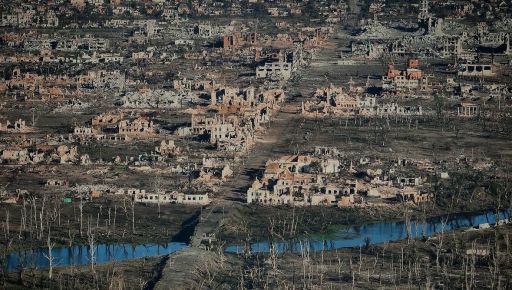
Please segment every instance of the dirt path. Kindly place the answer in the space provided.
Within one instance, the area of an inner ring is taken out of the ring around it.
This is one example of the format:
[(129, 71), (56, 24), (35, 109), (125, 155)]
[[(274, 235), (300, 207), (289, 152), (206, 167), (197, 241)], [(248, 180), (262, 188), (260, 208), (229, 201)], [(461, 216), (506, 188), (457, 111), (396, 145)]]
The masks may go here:
[(293, 111), (298, 107), (296, 103), (287, 103), (281, 112), (276, 113), (267, 130), (256, 137), (256, 144), (242, 163), (234, 166), (234, 176), (225, 182), (219, 190), (220, 195), (214, 199), (211, 204), (203, 210), (190, 242), (190, 247), (170, 257), (162, 272), (162, 276), (156, 283), (153, 289), (173, 289), (182, 288), (186, 284), (190, 288), (199, 287), (198, 281), (202, 267), (209, 261), (215, 261), (215, 253), (201, 249), (200, 246), (203, 235), (217, 232), (226, 216), (230, 214), (234, 204), (245, 202), (245, 192), (258, 174), (262, 171), (267, 160), (289, 152), (290, 145), (298, 141), (300, 137), (297, 132), (297, 119)]
[(285, 151), (288, 145), (290, 132), (293, 132), (293, 128), (296, 124), (294, 123), (295, 118), (293, 114), (285, 112), (278, 112), (275, 116), (268, 129), (264, 132), (256, 136), (256, 144), (251, 150), (246, 158), (244, 158), (241, 164), (235, 165), (234, 169), (235, 175), (225, 182), (221, 187), (219, 191), (220, 195), (219, 199), (223, 199), (227, 200), (245, 202), (245, 193), (247, 189), (253, 181), (256, 176), (263, 170), (265, 164), (269, 158), (274, 158)]

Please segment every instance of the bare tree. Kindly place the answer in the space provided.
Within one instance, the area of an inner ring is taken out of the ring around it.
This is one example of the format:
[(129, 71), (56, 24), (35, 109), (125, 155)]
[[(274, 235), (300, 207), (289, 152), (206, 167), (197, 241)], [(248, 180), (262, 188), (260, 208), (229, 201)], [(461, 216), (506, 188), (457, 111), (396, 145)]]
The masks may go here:
[(8, 210), (6, 210), (5, 228), (5, 236), (7, 240), (10, 236), (10, 214)]
[(79, 220), (80, 224), (80, 237), (84, 236), (83, 235), (83, 199), (81, 193), (80, 196), (80, 202), (79, 204), (80, 216)]
[[(38, 230), (37, 229), (37, 214), (36, 215), (37, 209), (36, 201), (35, 197), (31, 197), (30, 200), (31, 205), (30, 214), (30, 221), (29, 225), (30, 237), (33, 238), (34, 232), (34, 230)], [(34, 229), (34, 225), (36, 228), (36, 229)]]
[(131, 205), (132, 221), (132, 234), (135, 234), (135, 199), (132, 199), (131, 201)]
[(117, 209), (117, 205), (114, 205), (114, 216), (112, 226), (114, 234), (116, 229), (116, 225)]
[(89, 259), (90, 263), (91, 271), (94, 275), (96, 275), (95, 266), (95, 261), (96, 259), (95, 254), (96, 249), (95, 248), (95, 238), (93, 230), (91, 226), (91, 222), (89, 217), (88, 224), (88, 229), (87, 234), (89, 250)]
[(47, 196), (48, 195), (44, 194), (42, 200), (41, 206), (41, 210), (39, 214), (40, 229), (39, 238), (40, 239), (44, 238), (43, 237), (44, 229), (43, 222), (44, 212)]
[(48, 276), (50, 280), (53, 278), (53, 274), (54, 258), (52, 252), (53, 249), (55, 245), (56, 244), (51, 242), (51, 234), (50, 229), (48, 230), (47, 243), (48, 255), (44, 255), (44, 257), (48, 260), (49, 264), (49, 276)]
[(441, 234), (439, 238), (439, 242), (436, 245), (436, 266), (438, 270), (440, 267), (439, 261), (440, 253), (441, 250), (443, 246), (444, 234), (444, 229), (446, 225), (447, 221), (447, 218), (441, 220)]
[(157, 194), (157, 200), (158, 214), (158, 218), (162, 217), (161, 216), (161, 192), (163, 191), (162, 188), (162, 182), (160, 177), (156, 177), (154, 180), (153, 185), (154, 190)]

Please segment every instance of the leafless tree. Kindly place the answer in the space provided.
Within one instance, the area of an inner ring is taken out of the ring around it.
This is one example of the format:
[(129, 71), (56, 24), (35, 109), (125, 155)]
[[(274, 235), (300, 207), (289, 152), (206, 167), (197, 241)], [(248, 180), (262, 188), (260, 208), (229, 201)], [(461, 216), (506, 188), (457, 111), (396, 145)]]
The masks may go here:
[(157, 193), (157, 200), (158, 214), (158, 218), (162, 217), (161, 216), (161, 193), (163, 190), (162, 185), (162, 181), (160, 177), (158, 176), (154, 179), (153, 184), (154, 191)]
[(447, 221), (447, 218), (445, 218), (441, 220), (441, 233), (439, 237), (439, 241), (436, 245), (436, 266), (439, 271), (440, 265), (439, 261), (440, 255), (440, 251), (442, 250), (444, 238), (444, 229), (446, 225)]
[(54, 259), (52, 251), (55, 245), (55, 243), (51, 242), (51, 233), (50, 229), (48, 229), (47, 244), (48, 254), (46, 255), (45, 253), (44, 257), (48, 260), (49, 264), (49, 272), (48, 276), (51, 281), (53, 277), (53, 273)]
[(41, 209), (39, 214), (40, 230), (39, 237), (40, 241), (43, 237), (44, 231), (43, 221), (44, 213), (47, 197), (47, 196), (45, 193), (42, 198), (41, 207)]
[(10, 235), (10, 214), (8, 210), (6, 210), (6, 215), (4, 225), (5, 223), (5, 238), (8, 239), (9, 239)]
[(83, 199), (81, 194), (80, 196), (80, 201), (79, 205), (80, 215), (79, 219), (80, 225), (79, 231), (80, 235), (81, 238), (83, 235)]
[(131, 202), (131, 207), (132, 223), (132, 234), (135, 234), (135, 202), (136, 204), (135, 199), (132, 199)]
[(116, 229), (116, 225), (117, 209), (117, 205), (114, 205), (114, 216), (112, 226), (114, 234)]
[(96, 252), (95, 246), (96, 240), (95, 242), (95, 237), (91, 224), (90, 217), (88, 220), (88, 227), (87, 234), (89, 250), (89, 258), (91, 270), (94, 276), (96, 275), (95, 266), (96, 255), (95, 250)]

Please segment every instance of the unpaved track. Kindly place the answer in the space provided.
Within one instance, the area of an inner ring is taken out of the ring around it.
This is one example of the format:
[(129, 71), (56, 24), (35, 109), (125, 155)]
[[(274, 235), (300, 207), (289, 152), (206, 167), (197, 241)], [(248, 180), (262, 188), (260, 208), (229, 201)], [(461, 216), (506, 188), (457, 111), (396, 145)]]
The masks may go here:
[(245, 192), (254, 179), (263, 168), (268, 159), (277, 157), (282, 154), (288, 154), (290, 146), (299, 141), (301, 137), (299, 134), (297, 118), (291, 111), (296, 110), (298, 104), (289, 102), (283, 110), (275, 114), (269, 128), (258, 136), (256, 144), (242, 163), (234, 167), (235, 174), (221, 186), (218, 197), (214, 198), (211, 204), (204, 209), (195, 230), (194, 234), (191, 238), (190, 247), (171, 256), (163, 270), (161, 279), (156, 283), (154, 289), (189, 289), (202, 287), (199, 282), (201, 269), (207, 264), (215, 264), (216, 254), (199, 248), (202, 235), (217, 232), (223, 221), (235, 204), (245, 201)]

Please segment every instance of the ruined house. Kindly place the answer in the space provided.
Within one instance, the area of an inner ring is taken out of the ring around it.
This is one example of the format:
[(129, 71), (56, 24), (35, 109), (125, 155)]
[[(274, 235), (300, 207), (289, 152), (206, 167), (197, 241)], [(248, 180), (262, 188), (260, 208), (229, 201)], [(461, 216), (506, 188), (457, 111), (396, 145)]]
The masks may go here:
[(375, 110), (376, 115), (383, 116), (419, 116), (423, 114), (423, 111), (421, 106), (401, 106), (395, 103), (390, 103), (388, 104), (384, 104), (376, 108), (376, 112)]
[(376, 101), (374, 97), (367, 97), (357, 94), (355, 96), (344, 92), (342, 87), (336, 87), (331, 84), (329, 87), (317, 89), (314, 95), (314, 99), (304, 102), (301, 109), (303, 115), (311, 117), (329, 115), (344, 116), (367, 115), (375, 115)]
[(258, 37), (256, 33), (251, 32), (245, 33), (238, 32), (223, 36), (223, 48), (226, 49), (231, 49), (238, 48), (242, 46), (249, 46), (257, 44), (258, 40)]
[(402, 70), (396, 69), (393, 64), (388, 64), (388, 69), (386, 75), (382, 77), (383, 87), (384, 89), (405, 90), (419, 90), (424, 91), (430, 88), (429, 77), (424, 74), (422, 70), (419, 69), (419, 61), (416, 59), (409, 59), (406, 70)]
[(181, 108), (186, 105), (190, 102), (195, 99), (195, 96), (189, 92), (183, 91), (177, 92), (173, 91), (161, 90), (160, 89), (156, 90), (146, 89), (127, 93), (121, 97), (121, 103), (123, 107), (128, 108)]
[(207, 194), (196, 193), (192, 194), (183, 193), (175, 192), (168, 193), (164, 191), (156, 193), (149, 193), (145, 192), (139, 192), (134, 194), (133, 197), (135, 202), (146, 203), (176, 204), (195, 205), (206, 205), (210, 203), (210, 200)]
[(226, 165), (216, 166), (203, 166), (200, 171), (199, 174), (199, 179), (201, 180), (208, 181), (206, 182), (211, 181), (215, 179), (223, 181), (232, 176), (233, 175), (233, 171), (229, 165), (230, 164), (224, 164)]
[(401, 189), (396, 194), (398, 200), (404, 202), (408, 202), (419, 203), (431, 201), (433, 199), (433, 195), (432, 193), (428, 193), (422, 192), (416, 189), (408, 187)]
[(262, 65), (256, 68), (256, 78), (269, 78), (275, 80), (287, 80), (291, 78), (293, 73), (305, 64), (305, 58), (302, 44), (298, 44), (293, 49), (289, 49), (284, 51), (280, 51), (277, 61), (266, 62)]
[(177, 146), (175, 145), (174, 140), (162, 140), (160, 144), (160, 146), (155, 147), (155, 152), (163, 156), (172, 156), (181, 153), (181, 149)]
[(210, 107), (216, 109), (220, 114), (233, 113), (250, 113), (244, 115), (248, 117), (252, 111), (254, 120), (251, 121), (254, 128), (258, 127), (260, 123), (269, 121), (271, 112), (279, 107), (279, 104), (285, 100), (285, 95), (283, 89), (275, 89), (265, 90), (258, 93), (254, 87), (250, 87), (242, 89), (227, 87), (220, 87), (211, 90), (210, 97)]
[(98, 70), (96, 71), (88, 71), (86, 75), (82, 75), (79, 77), (77, 82), (80, 87), (84, 89), (117, 89), (122, 90), (125, 86), (125, 74), (117, 70), (108, 71), (106, 70)]
[(61, 145), (57, 147), (55, 151), (58, 157), (61, 164), (75, 162), (78, 158), (79, 156), (77, 147), (75, 146), (68, 147), (67, 145)]
[(2, 151), (1, 160), (5, 162), (6, 161), (10, 163), (21, 164), (36, 164), (45, 161), (45, 156), (44, 152), (34, 151), (30, 151), (27, 149), (4, 149)]
[(86, 136), (92, 136), (93, 134), (93, 129), (90, 127), (80, 126), (76, 126), (73, 131), (74, 136), (75, 135)]
[(246, 151), (254, 142), (254, 128), (244, 120), (235, 115), (223, 116), (216, 115), (212, 117), (210, 117), (203, 115), (192, 115), (192, 125), (190, 129), (190, 133), (196, 135), (205, 135), (211, 144), (215, 144), (218, 149), (227, 151), (240, 152)]
[(115, 125), (125, 118), (123, 112), (107, 112), (102, 114), (101, 114), (92, 118), (91, 122), (92, 126), (108, 126)]
[(278, 159), (267, 161), (262, 180), (256, 179), (247, 192), (247, 203), (259, 203), (269, 205), (289, 204), (295, 206), (318, 205), (336, 205), (337, 201), (341, 195), (357, 192), (357, 183), (349, 181), (338, 183), (326, 182), (326, 175), (333, 174), (339, 172), (339, 161), (334, 159), (325, 159), (321, 160), (314, 157), (298, 155), (292, 155), (288, 156), (283, 156)]
[(154, 123), (150, 120), (146, 118), (141, 117), (131, 121), (127, 120), (123, 120), (119, 122), (118, 127), (118, 133), (121, 135), (133, 136), (137, 136), (152, 135), (157, 133), (158, 131)]
[(69, 182), (66, 180), (52, 179), (48, 179), (45, 184), (46, 187), (67, 187), (69, 186)]
[(8, 121), (4, 124), (0, 122), (0, 131), (13, 132), (25, 132), (29, 130), (29, 127), (27, 126), (25, 121), (21, 119), (19, 119), (12, 123), (9, 121)]
[(474, 117), (478, 115), (479, 114), (480, 108), (479, 104), (475, 103), (476, 102), (464, 101), (466, 102), (461, 102), (459, 106), (457, 108), (457, 116), (462, 117)]
[(396, 182), (400, 187), (410, 186), (414, 187), (415, 186), (419, 186), (422, 182), (422, 178), (418, 177), (403, 177), (399, 176), (401, 177), (397, 177)]
[(475, 64), (472, 63), (468, 64), (461, 64), (459, 70), (457, 74), (460, 76), (469, 77), (492, 77), (496, 75), (495, 69), (493, 65), (489, 64)]
[(292, 64), (285, 62), (273, 62), (271, 63), (266, 63), (262, 66), (259, 66), (256, 70), (256, 78), (271, 78), (287, 80), (291, 78), (292, 74)]
[(314, 155), (319, 156), (329, 156), (336, 157), (340, 155), (341, 154), (337, 147), (318, 146), (315, 146), (314, 151)]

